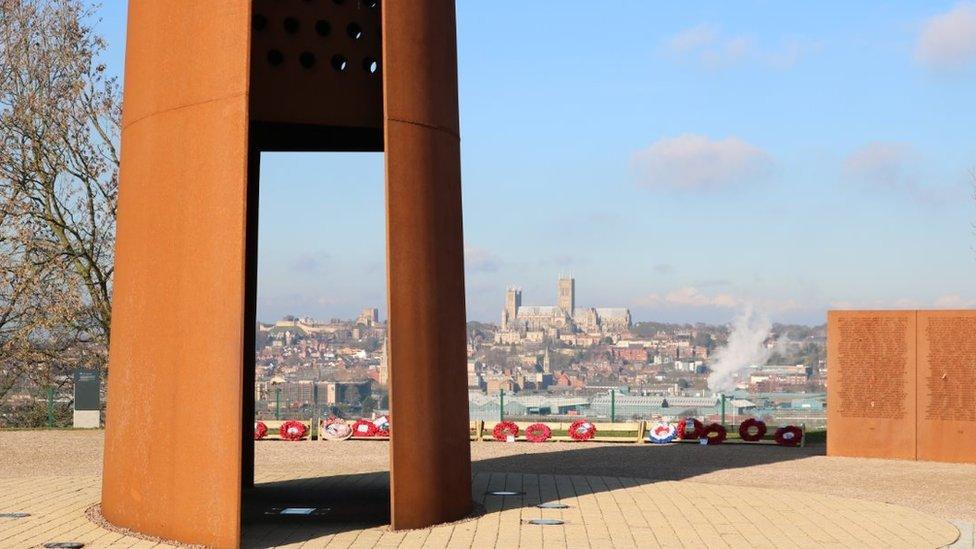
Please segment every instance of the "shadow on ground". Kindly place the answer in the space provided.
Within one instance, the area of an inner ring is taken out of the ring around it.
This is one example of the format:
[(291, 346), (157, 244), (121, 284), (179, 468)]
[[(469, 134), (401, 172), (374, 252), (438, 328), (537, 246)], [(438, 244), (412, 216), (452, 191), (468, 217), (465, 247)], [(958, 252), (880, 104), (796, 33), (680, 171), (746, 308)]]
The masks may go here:
[[(384, 472), (286, 480), (259, 484), (244, 493), (244, 547), (264, 548), (297, 543), (327, 535), (389, 524), (389, 474)], [(823, 445), (794, 448), (767, 446), (726, 445), (703, 448), (693, 444), (651, 445), (620, 444), (600, 446), (580, 445), (579, 449), (544, 452), (531, 452), (474, 461), (472, 465), (473, 473), (503, 473), (598, 476), (635, 478), (652, 482), (682, 480), (720, 470), (743, 468), (801, 459), (826, 453)], [(288, 507), (319, 509), (314, 514), (281, 516), (280, 509)]]

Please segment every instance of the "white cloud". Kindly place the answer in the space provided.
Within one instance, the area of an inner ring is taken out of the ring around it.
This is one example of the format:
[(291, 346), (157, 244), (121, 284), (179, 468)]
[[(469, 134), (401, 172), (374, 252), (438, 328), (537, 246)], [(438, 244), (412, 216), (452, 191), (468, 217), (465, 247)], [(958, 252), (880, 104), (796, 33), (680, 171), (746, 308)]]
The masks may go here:
[(694, 190), (705, 190), (764, 179), (770, 174), (773, 163), (771, 157), (763, 150), (736, 137), (714, 140), (702, 135), (687, 134), (678, 137), (661, 139), (633, 156), (639, 183), (646, 186)]
[(478, 247), (465, 245), (465, 267), (468, 272), (495, 272), (501, 267), (502, 260), (493, 253), (486, 249)]
[(902, 309), (919, 309), (925, 306), (917, 300), (909, 298), (899, 298), (897, 299), (871, 299), (834, 301), (829, 304), (829, 309), (840, 310), (879, 310)]
[(912, 145), (906, 143), (877, 141), (869, 143), (857, 149), (846, 158), (844, 164), (845, 175), (851, 179), (887, 190), (896, 190), (917, 193), (921, 190), (921, 156)]
[(976, 299), (970, 298), (966, 298), (957, 294), (952, 294), (939, 297), (934, 301), (934, 307), (938, 309), (971, 309), (976, 307)]
[(937, 69), (956, 69), (965, 67), (976, 63), (976, 2), (961, 2), (949, 11), (935, 16), (926, 21), (918, 38), (915, 53), (916, 59), (923, 64)]
[(657, 294), (651, 294), (637, 300), (636, 305), (644, 307), (695, 307), (736, 308), (744, 304), (743, 300), (725, 293), (708, 296), (695, 287), (683, 287), (669, 292), (663, 295)]
[(736, 295), (728, 292), (708, 293), (695, 286), (688, 286), (675, 289), (663, 294), (655, 293), (649, 294), (635, 300), (632, 305), (637, 308), (661, 310), (728, 311), (740, 310), (751, 307), (756, 307), (771, 313), (782, 314), (817, 308), (808, 304), (801, 304), (794, 299), (756, 298), (749, 296)]
[(946, 294), (930, 300), (926, 299), (922, 300), (913, 298), (881, 299), (872, 299), (837, 301), (831, 302), (828, 308), (843, 310), (892, 310), (937, 309), (969, 309), (976, 308), (976, 298), (968, 297), (958, 294)]
[(717, 41), (718, 37), (717, 32), (714, 26), (709, 24), (703, 24), (682, 31), (670, 38), (667, 42), (667, 49), (673, 53), (678, 54), (685, 54), (694, 53), (710, 47)]
[(711, 69), (719, 69), (745, 63), (751, 63), (778, 69), (787, 69), (793, 67), (803, 55), (819, 48), (815, 43), (807, 45), (796, 39), (787, 40), (777, 48), (761, 48), (752, 37), (745, 35), (724, 35), (712, 24), (702, 24), (684, 30), (668, 38), (664, 43), (664, 50), (675, 59), (694, 62)]
[(298, 256), (292, 261), (291, 266), (293, 270), (299, 273), (309, 275), (322, 275), (326, 270), (326, 264), (331, 259), (328, 254), (320, 252), (316, 254), (302, 254)]

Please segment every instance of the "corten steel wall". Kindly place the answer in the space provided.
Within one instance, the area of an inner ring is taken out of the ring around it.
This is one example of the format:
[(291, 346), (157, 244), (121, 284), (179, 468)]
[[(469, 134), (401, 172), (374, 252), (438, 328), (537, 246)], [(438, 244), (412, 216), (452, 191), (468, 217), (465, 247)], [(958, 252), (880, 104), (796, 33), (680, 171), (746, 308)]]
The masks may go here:
[[(230, 547), (238, 543), (240, 528), (241, 429), (245, 283), (245, 238), (248, 132), (248, 81), (250, 10), (249, 1), (132, 0), (129, 4), (116, 267), (110, 357), (102, 509), (107, 520), (138, 531), (182, 541)], [(204, 420), (220, 429), (192, 428)]]
[[(827, 451), (828, 455), (976, 463), (976, 368), (976, 311), (910, 311), (829, 311), (828, 316), (828, 425)], [(951, 321), (930, 330), (930, 325), (940, 319)]]
[(392, 418), (402, 426), (434, 420), (438, 429), (414, 429), (399, 437), (395, 425), (391, 444), (392, 524), (395, 529), (421, 527), (462, 517), (471, 510), (466, 363), (463, 245), (461, 226), (461, 199), (455, 15), (453, 0), (415, 0), (384, 3), (383, 25), (388, 265), (390, 388)]
[[(115, 290), (102, 507), (109, 521), (147, 534), (228, 548), (240, 544), (241, 489), (253, 475), (249, 395), (251, 330), (253, 323), (258, 150), (386, 150), (391, 378), (392, 415), (407, 426), (416, 418), (438, 418), (440, 430), (393, 437), (391, 444), (392, 516), (394, 528), (421, 527), (465, 516), (471, 508), (465, 364), (465, 333), (454, 3), (450, 0), (390, 1), (383, 6), (382, 94), (366, 79), (353, 98), (348, 90), (323, 92), (331, 101), (349, 100), (333, 114), (320, 108), (308, 109), (310, 120), (296, 119), (295, 97), (317, 98), (306, 90), (294, 90), (285, 104), (267, 95), (282, 90), (267, 83), (266, 67), (251, 68), (252, 1), (188, 2), (181, 0), (130, 1)], [(159, 429), (159, 425), (191, 425), (202, 420), (220, 425), (221, 429)], [(293, 75), (277, 80), (282, 87), (311, 77)], [(274, 10), (284, 2), (254, 0), (261, 9)], [(352, 53), (369, 53), (370, 41), (362, 41)], [(311, 10), (307, 1), (294, 9)]]

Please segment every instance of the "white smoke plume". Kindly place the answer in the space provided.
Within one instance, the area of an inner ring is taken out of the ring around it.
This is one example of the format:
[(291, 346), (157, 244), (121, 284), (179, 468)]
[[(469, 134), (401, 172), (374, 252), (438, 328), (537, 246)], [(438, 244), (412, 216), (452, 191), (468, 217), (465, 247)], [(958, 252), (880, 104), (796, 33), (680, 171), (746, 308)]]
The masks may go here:
[(736, 374), (745, 371), (753, 364), (764, 364), (772, 352), (763, 345), (770, 334), (772, 326), (768, 316), (748, 306), (732, 321), (732, 329), (726, 345), (715, 352), (714, 360), (709, 364), (711, 372), (708, 378), (708, 388), (715, 393), (724, 393), (735, 389)]

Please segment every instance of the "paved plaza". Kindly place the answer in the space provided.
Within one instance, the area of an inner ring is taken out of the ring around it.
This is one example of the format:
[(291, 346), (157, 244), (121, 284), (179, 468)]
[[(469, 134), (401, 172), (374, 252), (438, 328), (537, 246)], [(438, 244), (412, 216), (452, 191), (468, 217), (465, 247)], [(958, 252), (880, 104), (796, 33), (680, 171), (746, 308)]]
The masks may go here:
[[(254, 519), (245, 531), (245, 547), (891, 547), (973, 547), (971, 524), (974, 519), (974, 466), (825, 458), (816, 446), (803, 449), (683, 446), (473, 443), (474, 471), (473, 497), (481, 506), (472, 519), (430, 529), (391, 533), (385, 525), (387, 444), (383, 442), (264, 442), (257, 445), (258, 488), (247, 499)], [(24, 512), (30, 517), (0, 519), (0, 547), (27, 548), (53, 541), (80, 541), (88, 547), (167, 547), (171, 545), (104, 528), (85, 515), (99, 501), (100, 432), (0, 433), (0, 453), (15, 458), (0, 470), (0, 513)], [(266, 514), (272, 505), (308, 505), (329, 511), (309, 517), (279, 517)], [(918, 499), (909, 496), (940, 489), (929, 480), (934, 466), (953, 487)], [(883, 487), (890, 479), (879, 465), (890, 466), (901, 475), (903, 486)], [(845, 468), (863, 478), (858, 481), (830, 478)], [(538, 526), (527, 522), (536, 518), (559, 519), (563, 525)], [(536, 504), (565, 503), (565, 509), (539, 509)], [(513, 496), (488, 495), (501, 489), (518, 493)]]

